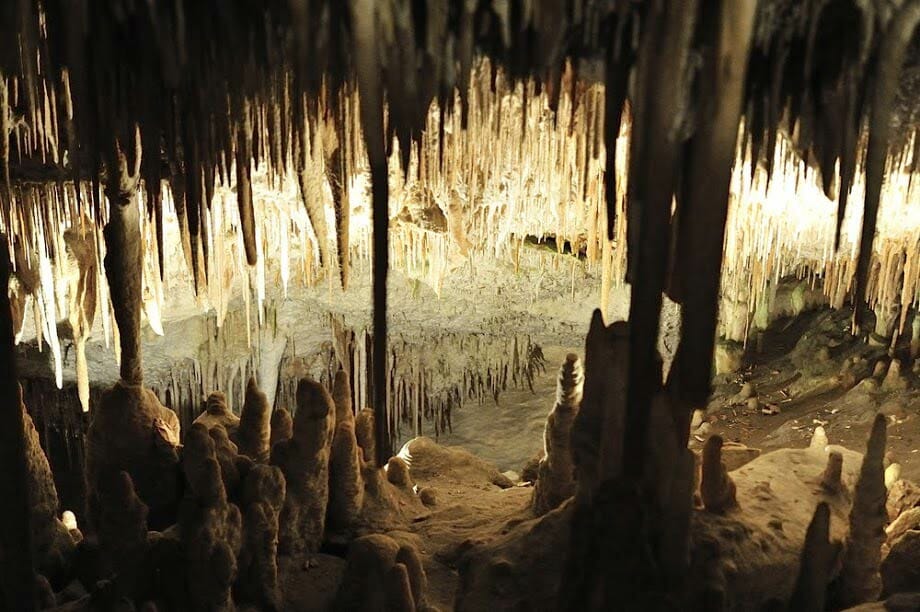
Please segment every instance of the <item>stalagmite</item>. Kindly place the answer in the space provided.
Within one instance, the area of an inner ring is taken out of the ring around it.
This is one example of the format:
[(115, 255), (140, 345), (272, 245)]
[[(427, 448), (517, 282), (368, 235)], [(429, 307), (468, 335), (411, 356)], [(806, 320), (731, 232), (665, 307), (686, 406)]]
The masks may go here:
[(427, 581), (417, 550), (409, 544), (401, 544), (388, 535), (374, 534), (355, 539), (349, 547), (348, 562), (335, 604), (335, 610), (362, 612), (380, 611), (384, 612), (435, 611), (423, 600)]
[(385, 467), (388, 481), (395, 486), (404, 488), (412, 486), (409, 468), (405, 461), (400, 456), (395, 456), (390, 458)]
[(242, 546), (242, 518), (238, 508), (228, 502), (213, 441), (204, 425), (196, 424), (189, 430), (183, 452), (182, 465), (186, 481), (186, 491), (179, 510), (178, 529), (185, 547), (185, 569), (191, 608), (230, 612), (234, 607), (231, 597), (231, 587), (236, 577), (238, 556)]
[(228, 408), (225, 394), (219, 391), (210, 394), (206, 401), (205, 411), (195, 419), (195, 423), (200, 423), (209, 429), (219, 426), (223, 427), (227, 431), (228, 435), (235, 436), (240, 426), (240, 417), (237, 416)]
[(134, 598), (142, 574), (144, 558), (147, 552), (147, 526), (148, 508), (136, 493), (131, 477), (127, 472), (122, 471), (115, 474), (107, 474), (97, 487), (96, 491), (101, 510), (96, 521), (99, 542), (116, 577), (117, 589), (120, 595)]
[(236, 495), (242, 477), (245, 477), (245, 473), (241, 474), (241, 466), (245, 472), (252, 465), (245, 463), (248, 458), (239, 456), (237, 447), (229, 438), (225, 429), (220, 425), (208, 428), (208, 432), (213, 442), (215, 457), (220, 468), (220, 473), (227, 495), (232, 498)]
[(838, 547), (836, 543), (829, 541), (830, 519), (829, 505), (822, 502), (816, 508), (812, 520), (807, 529), (801, 557), (798, 579), (788, 606), (789, 611), (825, 610), (826, 593)]
[(271, 443), (271, 425), (272, 413), (265, 394), (258, 388), (254, 378), (250, 378), (247, 384), (245, 395), (240, 417), (236, 440), (240, 453), (259, 463), (266, 463), (269, 458)]
[(736, 497), (736, 487), (731, 477), (726, 470), (722, 462), (721, 453), (723, 442), (721, 436), (713, 435), (705, 442), (702, 458), (702, 476), (700, 487), (704, 507), (708, 512), (723, 513), (727, 510), (734, 508), (737, 504)]
[(830, 493), (835, 494), (839, 492), (841, 487), (841, 480), (843, 457), (839, 451), (831, 451), (828, 455), (827, 466), (821, 477), (821, 486)]
[(312, 553), (318, 551), (323, 537), (328, 499), (330, 453), (335, 423), (335, 406), (326, 389), (317, 382), (303, 378), (297, 385), (297, 411), (295, 415), (293, 437), (289, 440), (276, 443), (272, 448), (271, 463), (281, 468), (287, 484), (285, 500), (280, 519), (279, 550), (286, 553)]
[(575, 492), (575, 470), (570, 446), (571, 428), (580, 406), (584, 379), (580, 361), (576, 354), (569, 354), (560, 369), (557, 381), (556, 404), (547, 418), (544, 435), (544, 457), (540, 462), (538, 470), (538, 479), (535, 485), (532, 503), (535, 514), (542, 514), (556, 507)]
[(271, 414), (270, 425), (270, 446), (273, 448), (278, 442), (287, 441), (291, 439), (293, 435), (293, 420), (289, 411), (284, 408), (280, 408)]
[(70, 531), (58, 518), (59, 501), (51, 468), (40, 442), (39, 436), (22, 400), (22, 388), (17, 385), (19, 392), (18, 405), (22, 414), (27, 465), (30, 512), (30, 529), (35, 558), (35, 569), (44, 576), (54, 579), (65, 569), (67, 558), (72, 552), (75, 544)]
[(622, 458), (622, 440), (625, 415), (625, 397), (627, 378), (628, 326), (621, 321), (605, 327), (600, 311), (595, 310), (585, 342), (584, 384), (581, 405), (572, 425), (571, 444), (579, 495), (590, 497), (603, 479), (620, 473)]
[(361, 451), (363, 461), (366, 465), (375, 466), (376, 462), (375, 439), (374, 434), (375, 428), (374, 424), (375, 418), (375, 412), (369, 409), (364, 409), (359, 411), (355, 419), (355, 430), (357, 443)]
[(364, 487), (361, 471), (363, 461), (362, 452), (357, 442), (349, 376), (343, 369), (336, 373), (333, 388), (333, 399), (336, 411), (336, 422), (330, 457), (329, 476), (329, 500), (327, 514), (328, 529), (337, 530), (351, 526), (358, 517), (363, 503)]
[(885, 507), (887, 494), (884, 484), (884, 460), (886, 441), (886, 418), (879, 413), (874, 421), (857, 482), (853, 494), (853, 504), (849, 516), (849, 533), (846, 540), (842, 568), (836, 582), (833, 603), (841, 608), (877, 598), (881, 591), (881, 580), (879, 574), (879, 567), (881, 559), (881, 546), (885, 539), (884, 528), (888, 521)]
[(120, 381), (104, 393), (99, 404), (95, 409), (87, 435), (86, 460), (88, 517), (94, 526), (101, 510), (96, 491), (99, 484), (124, 470), (129, 474), (139, 497), (150, 509), (148, 520), (151, 529), (161, 529), (169, 525), (178, 500), (179, 486), (176, 470), (178, 459), (176, 447), (179, 443), (179, 423), (175, 413), (161, 405), (153, 392), (140, 386), (132, 385)]
[(280, 469), (274, 466), (256, 465), (247, 475), (243, 485), (241, 509), (242, 513), (244, 538), (239, 558), (239, 576), (237, 585), (243, 598), (265, 607), (269, 610), (280, 610), (280, 587), (277, 562), (277, 553), (279, 526), (279, 516), (285, 497), (285, 480)]
[(828, 445), (829, 441), (826, 434), (824, 427), (819, 425), (815, 428), (809, 447), (815, 450), (824, 451)]

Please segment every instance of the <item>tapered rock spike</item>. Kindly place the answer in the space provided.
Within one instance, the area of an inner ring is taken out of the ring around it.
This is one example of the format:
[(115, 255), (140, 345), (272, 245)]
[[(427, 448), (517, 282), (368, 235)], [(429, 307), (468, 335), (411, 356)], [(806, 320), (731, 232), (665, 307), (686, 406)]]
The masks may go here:
[(271, 443), (271, 422), (272, 415), (266, 396), (258, 387), (254, 378), (250, 378), (247, 384), (237, 435), (237, 441), (240, 453), (249, 457), (260, 464), (268, 461)]
[(810, 444), (810, 448), (817, 450), (824, 451), (829, 442), (823, 426), (818, 425), (815, 429)]
[(722, 462), (721, 453), (723, 442), (721, 436), (713, 435), (705, 443), (702, 455), (702, 475), (700, 487), (704, 507), (708, 512), (721, 513), (738, 505), (735, 498), (736, 489), (735, 485), (724, 466)]
[(830, 510), (827, 502), (820, 502), (816, 508), (812, 519), (807, 529), (801, 556), (799, 574), (794, 591), (788, 606), (789, 611), (824, 610), (827, 590), (832, 568), (837, 552), (837, 547), (829, 540), (830, 518)]
[(836, 582), (834, 605), (840, 608), (875, 599), (881, 591), (881, 579), (879, 573), (881, 558), (881, 547), (885, 539), (884, 527), (887, 523), (886, 501), (887, 497), (884, 480), (884, 461), (886, 441), (886, 417), (879, 413), (874, 421), (853, 496), (853, 503), (849, 518), (849, 531), (846, 542), (842, 568)]
[(836, 493), (840, 490), (842, 483), (841, 481), (843, 458), (842, 454), (838, 451), (831, 451), (828, 455), (828, 460), (827, 465), (822, 475), (821, 486), (830, 493)]

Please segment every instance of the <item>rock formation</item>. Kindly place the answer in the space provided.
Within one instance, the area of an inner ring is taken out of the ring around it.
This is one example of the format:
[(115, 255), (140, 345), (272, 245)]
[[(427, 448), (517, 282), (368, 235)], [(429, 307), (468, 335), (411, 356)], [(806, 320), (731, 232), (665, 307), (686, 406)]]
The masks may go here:
[(267, 610), (281, 610), (279, 580), (277, 558), (279, 518), (285, 495), (285, 481), (280, 469), (274, 466), (256, 465), (249, 472), (243, 484), (242, 503), (243, 528), (244, 538), (239, 560), (238, 592), (243, 600), (255, 603)]
[(239, 508), (228, 502), (213, 441), (206, 427), (196, 422), (189, 431), (183, 451), (182, 463), (186, 481), (186, 492), (180, 508), (178, 527), (185, 553), (186, 575), (191, 609), (229, 611), (234, 609), (231, 593), (231, 587), (236, 577), (238, 556), (242, 545), (242, 522)]
[(364, 487), (361, 470), (363, 461), (362, 452), (358, 446), (355, 430), (355, 420), (352, 406), (351, 387), (347, 372), (340, 370), (335, 375), (333, 395), (336, 411), (335, 431), (332, 443), (329, 470), (330, 479), (327, 515), (327, 524), (330, 529), (340, 530), (355, 524), (363, 503)]
[(576, 354), (569, 354), (560, 369), (557, 381), (556, 403), (547, 418), (544, 434), (544, 457), (539, 464), (532, 505), (534, 512), (539, 515), (551, 510), (575, 493), (575, 471), (570, 444), (572, 425), (580, 407), (584, 379), (580, 361)]
[(335, 408), (331, 397), (323, 386), (309, 379), (301, 379), (297, 389), (297, 411), (294, 418), (293, 437), (289, 440), (276, 443), (272, 449), (271, 463), (281, 468), (286, 481), (286, 494), (280, 520), (279, 550), (288, 553), (317, 552), (321, 543), (324, 531), (328, 498), (330, 453), (335, 423)]
[(67, 526), (58, 519), (59, 502), (51, 468), (41, 446), (38, 433), (22, 399), (22, 389), (20, 385), (19, 390), (19, 407), (22, 412), (30, 508), (30, 528), (36, 571), (53, 579), (66, 567), (67, 559), (72, 552), (76, 542)]
[(270, 446), (273, 448), (278, 442), (290, 440), (293, 435), (293, 420), (289, 411), (284, 408), (280, 408), (271, 414), (270, 421)]
[(194, 423), (201, 423), (209, 429), (219, 425), (222, 426), (230, 437), (236, 437), (240, 422), (240, 418), (234, 414), (228, 407), (224, 393), (216, 391), (210, 394), (206, 401), (205, 411), (195, 419)]
[(735, 484), (722, 463), (721, 454), (723, 442), (721, 436), (715, 435), (706, 440), (702, 457), (702, 476), (700, 485), (701, 495), (704, 507), (708, 512), (721, 513), (736, 506), (736, 488)]
[(879, 571), (881, 559), (881, 547), (885, 537), (884, 528), (888, 521), (886, 510), (887, 492), (884, 485), (884, 462), (886, 439), (886, 418), (878, 414), (875, 419), (860, 470), (860, 474), (853, 493), (853, 502), (849, 517), (849, 533), (846, 540), (842, 567), (836, 583), (834, 604), (840, 607), (854, 605), (877, 598), (882, 587)]
[(399, 543), (388, 535), (374, 534), (355, 539), (349, 547), (348, 562), (335, 604), (335, 610), (353, 612), (401, 612), (434, 610), (425, 603), (424, 594), (427, 582), (418, 551), (408, 543)]
[(788, 607), (789, 611), (800, 610), (824, 610), (828, 584), (839, 546), (829, 540), (830, 526), (830, 510), (828, 504), (821, 501), (816, 508), (812, 520), (807, 529), (799, 567), (799, 576)]
[(178, 455), (177, 451), (179, 423), (175, 413), (161, 405), (155, 394), (146, 388), (119, 381), (103, 395), (101, 402), (95, 407), (86, 442), (87, 501), (91, 525), (96, 526), (100, 510), (97, 498), (97, 488), (101, 481), (114, 478), (122, 470), (129, 474), (139, 497), (149, 508), (149, 527), (161, 530), (174, 522), (179, 493)]
[(843, 455), (838, 451), (832, 451), (828, 454), (827, 465), (821, 477), (821, 486), (830, 493), (835, 494), (839, 492), (842, 484), (841, 479), (843, 464)]
[(257, 386), (254, 378), (250, 378), (247, 385), (244, 402), (242, 407), (236, 439), (239, 453), (247, 456), (257, 463), (268, 463), (271, 446), (271, 408), (264, 393)]
[(355, 419), (355, 432), (358, 445), (362, 452), (362, 456), (363, 460), (366, 465), (376, 465), (376, 447), (374, 433), (374, 412), (370, 409), (362, 409), (358, 413)]

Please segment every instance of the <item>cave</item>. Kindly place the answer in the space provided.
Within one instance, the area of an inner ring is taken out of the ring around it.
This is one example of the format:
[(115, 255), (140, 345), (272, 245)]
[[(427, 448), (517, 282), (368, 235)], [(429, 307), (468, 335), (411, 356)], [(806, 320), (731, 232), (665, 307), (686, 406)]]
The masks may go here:
[(0, 0), (0, 611), (184, 612), (649, 611), (920, 611), (920, 0)]

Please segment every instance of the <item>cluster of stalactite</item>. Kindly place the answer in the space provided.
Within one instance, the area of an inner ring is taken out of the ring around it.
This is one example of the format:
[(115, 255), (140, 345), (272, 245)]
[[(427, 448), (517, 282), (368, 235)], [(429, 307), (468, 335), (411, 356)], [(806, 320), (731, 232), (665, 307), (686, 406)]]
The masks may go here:
[[(535, 376), (546, 371), (542, 348), (526, 335), (500, 336), (481, 333), (473, 334), (451, 333), (432, 334), (419, 332), (394, 334), (389, 339), (386, 384), (388, 401), (385, 415), (390, 443), (402, 439), (405, 433), (415, 436), (438, 434), (451, 430), (451, 414), (466, 404), (498, 403), (502, 393), (510, 388), (532, 390)], [(331, 317), (334, 341), (307, 355), (296, 355), (296, 345), (289, 343), (290, 352), (282, 358), (274, 407), (292, 410), (296, 403), (296, 388), (299, 380), (307, 375), (332, 391), (336, 372), (340, 365), (348, 372), (356, 411), (368, 406), (373, 393), (373, 337), (368, 330), (348, 328), (342, 317)]]

